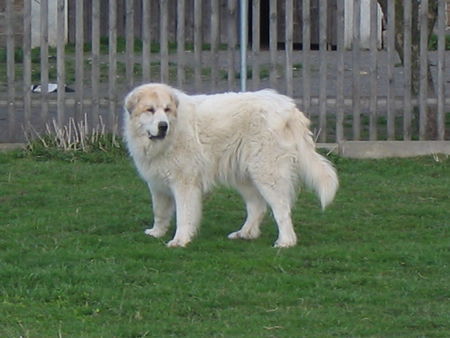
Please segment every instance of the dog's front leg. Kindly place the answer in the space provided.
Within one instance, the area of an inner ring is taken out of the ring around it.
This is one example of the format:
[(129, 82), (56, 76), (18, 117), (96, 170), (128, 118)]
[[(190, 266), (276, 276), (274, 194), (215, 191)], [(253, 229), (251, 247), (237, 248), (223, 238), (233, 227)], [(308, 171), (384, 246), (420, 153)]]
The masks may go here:
[(166, 244), (169, 247), (184, 247), (191, 241), (197, 230), (200, 222), (202, 209), (202, 194), (201, 189), (194, 185), (179, 185), (174, 187), (173, 191), (176, 207), (176, 232), (174, 238)]
[(145, 230), (145, 234), (154, 237), (159, 238), (165, 235), (169, 227), (172, 216), (175, 210), (175, 207), (173, 199), (170, 193), (164, 192), (157, 189), (153, 189), (149, 186), (151, 193), (152, 198), (153, 212), (154, 220), (153, 227)]

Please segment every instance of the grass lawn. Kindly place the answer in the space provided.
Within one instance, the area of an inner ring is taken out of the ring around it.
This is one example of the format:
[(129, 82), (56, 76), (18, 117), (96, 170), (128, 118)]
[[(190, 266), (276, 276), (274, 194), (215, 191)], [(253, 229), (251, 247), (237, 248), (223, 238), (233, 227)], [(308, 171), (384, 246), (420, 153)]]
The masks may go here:
[(270, 247), (277, 236), (271, 215), (266, 217), (261, 238), (251, 242), (227, 240), (226, 234), (239, 228), (246, 214), (239, 196), (227, 189), (220, 189), (206, 198), (201, 232), (195, 241), (186, 249), (167, 249), (163, 241), (147, 237), (142, 233), (151, 221), (150, 199), (145, 185), (138, 177), (129, 159), (120, 155), (105, 161), (94, 158), (70, 162), (59, 159), (41, 160), (12, 153), (0, 154), (0, 337), (158, 337), (173, 336), (206, 337), (216, 336), (235, 337), (404, 336), (450, 336), (450, 159), (429, 157), (412, 159), (356, 160), (333, 158), (340, 176), (341, 186), (334, 204), (323, 213), (311, 192), (300, 194), (293, 216), (301, 242), (295, 248), (279, 250)]

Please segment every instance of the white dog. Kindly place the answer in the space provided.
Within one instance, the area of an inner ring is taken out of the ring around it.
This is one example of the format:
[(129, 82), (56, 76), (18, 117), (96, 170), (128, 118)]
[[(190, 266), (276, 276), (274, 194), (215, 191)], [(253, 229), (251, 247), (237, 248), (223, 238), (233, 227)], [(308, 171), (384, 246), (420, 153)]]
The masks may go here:
[(309, 121), (296, 107), (292, 99), (270, 90), (251, 92), (190, 96), (164, 84), (145, 84), (134, 89), (125, 97), (125, 136), (128, 147), (139, 172), (150, 188), (154, 213), (154, 223), (152, 228), (145, 231), (148, 236), (161, 237), (167, 232), (173, 213), (176, 212), (176, 230), (174, 238), (167, 243), (169, 247), (183, 247), (189, 243), (197, 231), (200, 222), (202, 209), (202, 195), (218, 183), (236, 188), (245, 200), (247, 211), (247, 218), (241, 229), (228, 235), (230, 239), (254, 239), (260, 235), (260, 224), (266, 211), (267, 203), (271, 208), (280, 233), (274, 247), (290, 247), (296, 245), (297, 239), (291, 219), (291, 211), (300, 179), (316, 192), (324, 209), (333, 199), (338, 187), (338, 178), (331, 163), (316, 152), (309, 126)]

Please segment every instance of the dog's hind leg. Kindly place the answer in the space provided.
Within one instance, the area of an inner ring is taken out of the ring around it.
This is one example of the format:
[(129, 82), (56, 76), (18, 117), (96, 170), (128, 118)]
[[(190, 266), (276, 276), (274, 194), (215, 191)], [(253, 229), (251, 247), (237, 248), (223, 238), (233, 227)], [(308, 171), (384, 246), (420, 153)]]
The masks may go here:
[(262, 183), (258, 184), (258, 188), (261, 194), (270, 206), (279, 230), (279, 235), (277, 241), (275, 242), (274, 247), (282, 248), (296, 245), (297, 241), (297, 237), (294, 230), (291, 217), (292, 194), (290, 182), (281, 178), (280, 178), (273, 184)]
[(169, 247), (184, 247), (190, 242), (197, 231), (200, 222), (202, 210), (202, 193), (200, 188), (194, 185), (180, 185), (173, 188), (176, 207), (176, 230), (174, 238), (166, 244)]
[(242, 184), (237, 187), (238, 190), (245, 201), (246, 205), (247, 213), (247, 218), (244, 224), (241, 229), (228, 235), (228, 238), (233, 239), (254, 239), (260, 236), (260, 225), (262, 221), (266, 211), (267, 207), (266, 202), (254, 185), (250, 183), (245, 183), (247, 184)]
[(156, 190), (152, 192), (152, 200), (154, 219), (154, 223), (152, 228), (145, 230), (145, 234), (149, 235), (153, 237), (159, 238), (165, 235), (170, 225), (171, 219), (175, 210), (175, 207), (173, 199), (171, 195)]

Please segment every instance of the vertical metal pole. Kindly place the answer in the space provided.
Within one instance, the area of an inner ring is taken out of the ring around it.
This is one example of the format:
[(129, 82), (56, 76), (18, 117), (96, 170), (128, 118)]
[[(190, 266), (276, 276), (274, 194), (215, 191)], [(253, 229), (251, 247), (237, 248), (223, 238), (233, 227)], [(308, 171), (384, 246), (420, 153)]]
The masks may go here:
[(241, 66), (240, 79), (240, 83), (241, 91), (246, 91), (247, 71), (247, 50), (248, 18), (247, 12), (248, 4), (248, 0), (241, 0), (240, 3), (240, 62)]

